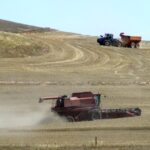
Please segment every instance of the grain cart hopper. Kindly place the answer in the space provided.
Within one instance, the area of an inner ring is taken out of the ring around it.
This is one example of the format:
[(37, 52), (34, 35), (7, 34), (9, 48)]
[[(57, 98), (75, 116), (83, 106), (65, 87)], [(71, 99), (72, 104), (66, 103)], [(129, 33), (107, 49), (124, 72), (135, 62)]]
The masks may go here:
[(75, 121), (89, 120), (102, 119), (117, 118), (122, 117), (137, 116), (141, 115), (141, 110), (138, 108), (117, 109), (102, 109), (100, 108), (101, 98), (101, 94), (94, 94), (91, 92), (81, 92), (77, 93), (71, 93), (73, 94), (69, 97), (65, 95), (56, 97), (44, 97), (39, 99), (39, 101), (40, 103), (46, 100), (50, 100), (55, 101), (55, 105), (52, 107), (51, 108), (52, 112), (54, 112), (58, 114), (59, 116), (63, 116), (67, 118), (67, 120), (72, 122)]
[(122, 42), (122, 46), (124, 47), (135, 48), (139, 48), (139, 44), (142, 38), (139, 36), (134, 36), (124, 35), (124, 33), (120, 33), (121, 40)]

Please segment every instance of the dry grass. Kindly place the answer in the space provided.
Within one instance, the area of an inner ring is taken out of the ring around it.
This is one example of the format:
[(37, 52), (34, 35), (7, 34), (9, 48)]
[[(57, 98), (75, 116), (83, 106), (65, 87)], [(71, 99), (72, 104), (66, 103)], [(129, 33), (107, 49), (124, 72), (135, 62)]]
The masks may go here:
[(34, 56), (38, 56), (48, 52), (48, 46), (46, 45), (44, 45), (40, 42), (38, 42), (29, 37), (27, 37), (24, 35), (12, 33), (0, 32), (0, 57), (3, 58), (14, 58), (21, 57)]
[(42, 32), (50, 31), (53, 29), (47, 28), (42, 28), (34, 26), (28, 25), (23, 24), (10, 21), (8, 21), (0, 19), (0, 31), (10, 32), (14, 33), (18, 33), (31, 32)]

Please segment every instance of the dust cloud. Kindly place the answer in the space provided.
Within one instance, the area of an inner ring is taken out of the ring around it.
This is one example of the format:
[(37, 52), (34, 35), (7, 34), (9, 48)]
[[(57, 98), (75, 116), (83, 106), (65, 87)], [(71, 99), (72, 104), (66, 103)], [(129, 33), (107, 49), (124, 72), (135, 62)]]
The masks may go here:
[(14, 107), (7, 107), (1, 106), (0, 109), (0, 129), (11, 128), (15, 128), (30, 127), (35, 126), (41, 124), (46, 124), (54, 122), (61, 122), (66, 120), (62, 118), (55, 114), (56, 113), (51, 112), (49, 108), (42, 107), (38, 107), (31, 109), (25, 110), (22, 106), (22, 109), (20, 106), (19, 110), (17, 107), (17, 111)]

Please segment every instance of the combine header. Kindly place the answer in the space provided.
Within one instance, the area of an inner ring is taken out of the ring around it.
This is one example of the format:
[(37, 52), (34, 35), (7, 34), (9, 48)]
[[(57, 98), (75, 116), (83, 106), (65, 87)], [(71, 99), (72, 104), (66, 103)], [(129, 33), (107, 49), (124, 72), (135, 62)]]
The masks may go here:
[(91, 92), (82, 92), (78, 93), (72, 93), (72, 95), (73, 96), (69, 97), (67, 95), (52, 97), (44, 97), (39, 99), (39, 101), (40, 103), (46, 100), (50, 100), (55, 101), (55, 105), (52, 107), (51, 108), (52, 112), (54, 112), (58, 114), (59, 116), (63, 116), (67, 118), (68, 121), (72, 122), (77, 121), (89, 120), (104, 119), (117, 118), (124, 117), (139, 116), (141, 115), (141, 111), (139, 108), (135, 108), (117, 109), (101, 109), (100, 105), (101, 101), (101, 94), (94, 94)]

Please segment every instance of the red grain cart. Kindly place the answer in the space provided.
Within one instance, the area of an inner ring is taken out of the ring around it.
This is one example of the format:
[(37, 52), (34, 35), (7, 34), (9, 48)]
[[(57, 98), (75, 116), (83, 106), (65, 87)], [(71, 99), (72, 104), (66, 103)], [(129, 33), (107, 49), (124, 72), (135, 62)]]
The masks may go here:
[(120, 35), (122, 42), (122, 46), (124, 47), (135, 48), (139, 48), (139, 43), (140, 43), (142, 38), (140, 37), (142, 36), (134, 36), (124, 35), (124, 33), (120, 33)]

